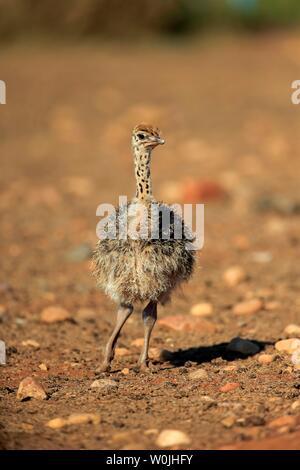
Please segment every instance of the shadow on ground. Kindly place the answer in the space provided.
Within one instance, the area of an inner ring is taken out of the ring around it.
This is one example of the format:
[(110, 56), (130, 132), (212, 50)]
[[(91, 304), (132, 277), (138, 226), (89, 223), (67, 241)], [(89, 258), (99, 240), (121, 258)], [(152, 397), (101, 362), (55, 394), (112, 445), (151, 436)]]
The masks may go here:
[[(230, 343), (226, 342), (218, 344), (209, 346), (192, 347), (187, 349), (180, 349), (173, 352), (166, 350), (162, 352), (162, 359), (171, 363), (175, 366), (181, 366), (185, 364), (189, 361), (199, 364), (210, 362), (215, 359), (220, 358), (229, 361), (233, 361), (237, 359), (245, 359), (254, 354), (245, 354), (231, 351), (227, 348)], [(266, 346), (274, 344), (270, 342), (249, 339), (250, 341), (259, 347), (259, 352), (263, 351)]]

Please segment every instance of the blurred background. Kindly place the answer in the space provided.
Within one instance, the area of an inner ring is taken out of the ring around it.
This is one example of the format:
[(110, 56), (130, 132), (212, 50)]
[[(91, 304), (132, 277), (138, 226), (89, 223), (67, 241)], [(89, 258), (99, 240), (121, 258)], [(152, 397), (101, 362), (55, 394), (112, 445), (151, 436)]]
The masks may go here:
[(67, 0), (63, 2), (53, 2), (49, 0), (1, 0), (0, 5), (1, 21), (0, 26), (1, 38), (11, 39), (38, 33), (64, 37), (81, 37), (93, 36), (105, 38), (122, 36), (126, 38), (139, 34), (148, 34), (183, 35), (202, 32), (212, 29), (229, 28), (259, 31), (276, 27), (288, 27), (297, 25), (300, 17), (300, 8), (298, 0), (145, 0), (141, 3), (137, 0), (129, 0), (124, 8), (123, 0)]
[[(162, 315), (180, 313), (188, 315), (192, 305), (204, 300), (213, 306), (213, 321), (219, 326), (216, 334), (202, 338), (200, 332), (176, 333), (176, 348), (206, 343), (215, 344), (229, 340), (236, 335), (274, 342), (284, 335), (286, 324), (299, 324), (299, 269), (295, 261), (300, 255), (299, 222), (300, 206), (299, 183), (300, 161), (300, 107), (291, 103), (292, 82), (300, 78), (300, 0), (130, 0), (0, 0), (0, 79), (6, 82), (7, 104), (0, 106), (0, 260), (0, 313), (3, 334), (12, 349), (4, 383), (14, 389), (25, 370), (37, 370), (38, 361), (49, 359), (55, 372), (43, 372), (45, 381), (61, 385), (59, 377), (78, 371), (69, 364), (71, 357), (81, 364), (90, 357), (78, 374), (93, 374), (101, 346), (111, 327), (114, 306), (96, 289), (90, 274), (90, 255), (96, 240), (96, 207), (102, 202), (116, 203), (120, 194), (134, 195), (135, 189), (130, 142), (131, 128), (141, 121), (160, 126), (167, 144), (155, 151), (152, 164), (154, 196), (169, 202), (205, 202), (205, 245), (199, 261), (199, 271), (182, 294), (175, 295), (173, 305), (164, 307)], [(22, 428), (11, 395), (4, 393), (7, 421), (5, 447), (82, 447), (82, 438), (75, 433), (65, 445), (59, 436), (48, 435), (42, 423), (51, 417), (45, 407), (33, 429)], [(224, 430), (212, 416), (205, 421), (190, 422), (194, 444), (210, 448), (238, 439), (232, 428)], [(275, 361), (264, 377), (265, 383), (275, 383), (273, 390), (247, 387), (247, 373), (244, 390), (250, 390), (249, 403), (261, 404), (296, 377), (282, 378), (282, 361)], [(46, 306), (62, 305), (76, 320), (67, 327), (41, 324), (40, 313)], [(238, 301), (260, 298), (264, 306), (273, 301), (273, 306), (254, 315), (236, 317), (230, 310)], [(58, 396), (56, 404), (63, 415), (64, 406), (86, 406), (85, 390), (78, 388), (77, 396)], [(245, 281), (232, 290), (222, 279), (222, 273), (236, 265), (242, 269)], [(283, 413), (289, 401), (266, 405), (264, 420)], [(19, 343), (32, 337), (44, 346), (37, 352)], [(102, 447), (108, 445), (111, 433), (108, 424), (99, 438)], [(86, 449), (99, 443), (92, 433), (84, 437)], [(130, 331), (133, 337), (143, 334), (138, 322)], [(155, 341), (164, 343), (171, 333), (161, 332)], [(254, 375), (256, 361), (246, 363)], [(32, 423), (24, 408), (23, 422)], [(191, 416), (199, 409), (189, 402)], [(177, 417), (177, 410), (166, 410), (166, 414)], [(256, 437), (268, 433), (262, 425)], [(64, 358), (67, 365), (62, 365), (61, 351), (67, 351)], [(141, 415), (139, 425), (151, 419)], [(89, 309), (90, 314), (79, 314), (81, 308)], [(101, 413), (111, 413), (104, 406)]]

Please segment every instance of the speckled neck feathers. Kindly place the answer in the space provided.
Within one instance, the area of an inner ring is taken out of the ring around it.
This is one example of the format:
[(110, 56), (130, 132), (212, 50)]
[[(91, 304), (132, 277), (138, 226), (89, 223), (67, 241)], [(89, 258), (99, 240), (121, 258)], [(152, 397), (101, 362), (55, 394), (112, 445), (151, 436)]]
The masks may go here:
[(152, 189), (150, 168), (151, 158), (151, 153), (152, 149), (141, 146), (134, 142), (133, 143), (133, 149), (135, 170), (136, 184), (136, 198), (140, 201), (148, 201), (152, 199)]

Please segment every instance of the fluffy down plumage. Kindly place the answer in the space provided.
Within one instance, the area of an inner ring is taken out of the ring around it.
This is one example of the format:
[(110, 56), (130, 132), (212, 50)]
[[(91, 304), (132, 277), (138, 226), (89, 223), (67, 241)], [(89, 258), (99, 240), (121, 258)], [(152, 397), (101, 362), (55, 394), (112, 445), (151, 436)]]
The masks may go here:
[[(114, 239), (104, 239), (98, 241), (93, 257), (94, 273), (99, 286), (110, 298), (119, 303), (133, 304), (138, 301), (142, 302), (152, 300), (163, 304), (168, 301), (172, 290), (182, 282), (188, 280), (192, 274), (195, 261), (195, 251), (186, 249), (188, 244), (192, 241), (192, 234), (179, 215), (171, 207), (159, 202), (154, 202), (159, 210), (159, 227), (158, 238), (151, 238), (151, 227), (157, 222), (150, 209), (150, 205), (147, 206), (147, 212), (149, 232), (147, 239), (133, 239), (128, 236), (126, 240)], [(164, 233), (165, 229), (162, 223), (162, 214), (170, 214), (170, 239), (164, 239)], [(115, 210), (118, 218), (125, 209), (130, 213), (134, 200), (126, 206), (121, 206)], [(183, 234), (181, 239), (176, 238), (174, 227), (178, 227), (181, 223)], [(117, 227), (117, 235), (119, 232), (119, 227)]]

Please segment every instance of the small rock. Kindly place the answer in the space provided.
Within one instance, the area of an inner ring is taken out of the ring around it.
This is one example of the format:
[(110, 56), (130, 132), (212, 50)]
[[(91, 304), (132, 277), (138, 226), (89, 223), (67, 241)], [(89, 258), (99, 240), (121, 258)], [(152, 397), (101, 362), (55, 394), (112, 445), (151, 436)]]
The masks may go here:
[(291, 359), (292, 362), (297, 369), (299, 369), (300, 363), (300, 348), (298, 349), (297, 350), (293, 352)]
[(189, 445), (191, 441), (187, 434), (181, 431), (172, 429), (166, 429), (161, 432), (158, 437), (156, 441), (156, 444), (160, 447), (164, 448), (176, 446)]
[(223, 199), (226, 195), (226, 191), (218, 182), (212, 181), (203, 181), (189, 180), (184, 183), (182, 190), (182, 198), (183, 202), (187, 203), (191, 203), (204, 202)]
[(267, 298), (272, 298), (274, 294), (274, 291), (272, 289), (264, 287), (265, 288), (259, 288), (256, 292), (257, 296), (260, 298), (269, 299)]
[(264, 306), (265, 310), (269, 311), (273, 311), (276, 310), (280, 307), (280, 303), (277, 301), (268, 301), (270, 302), (266, 302)]
[(211, 303), (204, 302), (206, 303), (199, 303), (194, 305), (191, 309), (190, 313), (194, 316), (198, 316), (202, 317), (204, 316), (208, 316), (212, 315), (213, 311), (213, 307)]
[(40, 370), (45, 371), (49, 370), (48, 369), (47, 365), (44, 363), (40, 363), (42, 364), (38, 364), (40, 365), (38, 366)]
[(55, 418), (51, 420), (46, 423), (46, 426), (51, 428), (52, 429), (59, 429), (66, 426), (70, 426), (74, 425), (77, 426), (83, 424), (87, 424), (91, 423), (95, 425), (99, 424), (100, 422), (100, 417), (98, 414), (88, 413), (74, 413), (76, 414), (71, 414), (67, 419), (59, 418)]
[(269, 422), (267, 426), (270, 428), (277, 428), (285, 426), (293, 426), (296, 424), (296, 420), (295, 416), (286, 415), (275, 419), (270, 422)]
[(154, 435), (158, 434), (159, 430), (158, 432), (158, 429), (154, 428), (149, 428), (151, 429), (148, 429), (144, 431), (144, 435), (148, 436), (149, 435)]
[(291, 354), (300, 348), (300, 339), (296, 338), (289, 338), (291, 339), (281, 340), (275, 343), (275, 349), (281, 352), (286, 352), (290, 354)]
[(299, 336), (300, 338), (300, 326), (295, 324), (290, 324), (285, 328), (284, 332), (289, 336)]
[(203, 369), (199, 369), (190, 373), (189, 373), (188, 377), (193, 380), (204, 380), (208, 379), (208, 373)]
[(122, 357), (130, 355), (132, 353), (126, 348), (120, 347), (116, 347), (118, 348), (115, 348), (115, 357)]
[(128, 375), (130, 371), (129, 368), (125, 368), (123, 369), (122, 369), (121, 373), (124, 375)]
[(45, 323), (50, 324), (58, 322), (60, 322), (71, 319), (71, 314), (65, 309), (59, 306), (51, 306), (44, 309), (43, 310), (41, 314), (41, 321)]
[(90, 245), (85, 243), (84, 243), (80, 245), (76, 247), (75, 247), (68, 252), (66, 256), (67, 260), (73, 262), (81, 262), (91, 258), (93, 251)]
[(243, 268), (239, 266), (234, 266), (229, 268), (224, 272), (223, 277), (224, 280), (226, 284), (230, 287), (235, 287), (246, 279), (246, 274)]
[(227, 346), (228, 351), (237, 352), (246, 355), (253, 355), (259, 352), (260, 349), (259, 346), (252, 342), (248, 340), (237, 337), (238, 338), (233, 338)]
[(67, 425), (67, 420), (60, 418), (56, 418), (49, 420), (46, 424), (46, 426), (52, 429), (59, 429)]
[(222, 423), (224, 427), (229, 428), (230, 428), (234, 425), (236, 421), (236, 417), (232, 415), (233, 416), (229, 416), (222, 420), (221, 423)]
[(219, 388), (220, 391), (226, 393), (234, 390), (240, 387), (240, 384), (235, 382), (230, 382)]
[(296, 409), (300, 408), (300, 400), (296, 400), (296, 401), (292, 403), (291, 408), (292, 410), (296, 410)]
[(116, 381), (109, 379), (98, 379), (94, 381), (93, 382), (90, 387), (90, 388), (94, 388), (104, 390), (115, 389), (118, 387), (118, 383)]
[(97, 313), (92, 309), (88, 308), (80, 308), (77, 313), (76, 318), (80, 320), (88, 321), (93, 320), (97, 317)]
[(268, 263), (272, 261), (273, 257), (272, 253), (265, 251), (266, 252), (262, 251), (263, 252), (253, 252), (252, 255), (252, 260), (257, 263), (262, 263), (260, 264)]
[(241, 235), (236, 235), (233, 239), (233, 243), (234, 245), (238, 250), (245, 251), (249, 249), (250, 245), (249, 239), (244, 235), (240, 234)]
[(39, 349), (40, 348), (40, 344), (37, 341), (29, 339), (29, 340), (22, 341), (22, 343), (21, 344), (26, 347), (31, 347), (35, 349)]
[(238, 370), (238, 367), (235, 365), (227, 365), (229, 366), (225, 366), (222, 370), (226, 372), (230, 372)]
[(68, 417), (67, 422), (68, 425), (77, 425), (91, 423), (96, 425), (99, 424), (100, 420), (100, 416), (98, 414), (88, 413), (75, 413), (77, 414), (72, 414)]
[(269, 364), (274, 361), (275, 357), (275, 355), (273, 354), (261, 354), (258, 358), (258, 362), (262, 364)]
[(134, 340), (131, 343), (132, 346), (140, 348), (141, 347), (144, 345), (144, 338), (138, 338)]
[(210, 333), (214, 333), (217, 329), (216, 325), (209, 321), (201, 318), (195, 318), (190, 316), (178, 315), (174, 315), (172, 316), (168, 316), (157, 321), (157, 323), (162, 326), (173, 329), (177, 331), (196, 331), (203, 334)]
[(17, 400), (22, 401), (26, 399), (34, 398), (39, 400), (43, 400), (47, 398), (47, 395), (42, 385), (32, 377), (26, 377), (20, 382), (19, 387), (17, 393)]
[(241, 302), (235, 305), (233, 309), (234, 314), (239, 315), (245, 315), (257, 313), (259, 311), (263, 308), (263, 302), (259, 299), (253, 299), (242, 302)]

